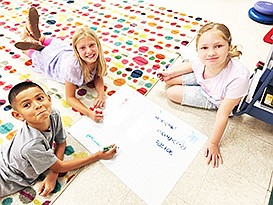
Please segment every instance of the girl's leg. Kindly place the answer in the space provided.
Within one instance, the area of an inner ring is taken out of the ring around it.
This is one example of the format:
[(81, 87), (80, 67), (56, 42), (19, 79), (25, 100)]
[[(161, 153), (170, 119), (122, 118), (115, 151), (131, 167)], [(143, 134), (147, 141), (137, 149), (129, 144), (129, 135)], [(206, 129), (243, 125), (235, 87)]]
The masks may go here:
[(167, 97), (173, 102), (194, 107), (209, 109), (217, 109), (217, 107), (212, 103), (202, 94), (202, 90), (201, 86), (197, 84), (196, 79), (194, 73), (190, 73), (192, 74), (187, 74), (182, 76), (182, 80), (180, 84), (181, 85), (174, 85), (170, 87), (166, 90)]
[(32, 54), (36, 51), (33, 49), (28, 49), (30, 50), (26, 50), (22, 52), (30, 58), (32, 58)]
[(183, 96), (184, 86), (180, 85), (174, 85), (170, 87), (166, 90), (166, 94), (168, 98), (169, 99), (174, 102), (177, 103), (181, 104), (183, 99), (182, 98)]
[(182, 98), (181, 104), (199, 108), (210, 109), (208, 110), (213, 110), (217, 109), (217, 106), (215, 105), (207, 99), (208, 98), (204, 96), (202, 92), (203, 92), (201, 86), (183, 86), (184, 88), (182, 95), (183, 95)]
[(47, 46), (51, 43), (53, 39), (51, 38), (45, 38), (45, 36), (43, 36), (40, 38), (40, 43), (41, 41), (42, 45), (46, 47)]
[[(30, 49), (41, 50), (44, 48), (44, 47), (39, 40), (36, 40), (31, 34), (30, 35), (28, 30), (27, 32), (27, 27), (26, 26), (21, 37), (21, 41), (16, 43), (15, 42), (15, 47), (19, 49), (24, 51), (24, 53), (28, 55), (26, 51)], [(30, 52), (31, 54), (34, 52)]]
[(181, 83), (182, 81), (182, 85), (196, 86), (200, 84), (197, 83), (197, 80), (194, 73), (189, 73), (182, 76), (182, 78)]
[(184, 85), (198, 85), (196, 81), (196, 77), (195, 77), (194, 73), (191, 73), (187, 74), (173, 78), (167, 81), (165, 81), (167, 85), (171, 86), (166, 90), (167, 97), (172, 101), (181, 104), (183, 101), (183, 95)]

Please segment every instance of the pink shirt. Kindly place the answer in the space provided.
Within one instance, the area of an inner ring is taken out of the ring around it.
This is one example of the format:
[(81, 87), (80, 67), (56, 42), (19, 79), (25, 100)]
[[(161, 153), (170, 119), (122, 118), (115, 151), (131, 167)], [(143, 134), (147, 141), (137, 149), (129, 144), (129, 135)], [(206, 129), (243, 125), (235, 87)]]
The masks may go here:
[(211, 78), (205, 79), (203, 77), (204, 66), (199, 59), (195, 59), (197, 60), (193, 61), (192, 68), (195, 74), (198, 83), (202, 87), (203, 93), (208, 99), (210, 101), (218, 107), (220, 106), (221, 102), (224, 98), (233, 99), (239, 98), (244, 96), (247, 94), (249, 86), (250, 74), (249, 70), (245, 67), (238, 61), (234, 59), (231, 59), (226, 68), (225, 68), (216, 76)]

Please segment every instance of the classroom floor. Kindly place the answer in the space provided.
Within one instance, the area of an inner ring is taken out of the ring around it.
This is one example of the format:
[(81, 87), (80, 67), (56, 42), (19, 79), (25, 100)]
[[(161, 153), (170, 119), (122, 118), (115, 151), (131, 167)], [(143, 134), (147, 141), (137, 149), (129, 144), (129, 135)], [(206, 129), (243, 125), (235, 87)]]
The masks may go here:
[[(164, 201), (163, 205), (240, 205), (244, 204), (251, 205), (267, 205), (269, 200), (272, 188), (273, 152), (273, 126), (265, 123), (247, 115), (231, 118), (225, 134), (221, 142), (221, 148), (224, 164), (215, 169), (207, 165), (203, 156), (203, 150), (201, 150)], [(195, 16), (199, 16), (205, 19), (226, 24), (230, 29), (233, 36), (233, 44), (238, 44), (242, 45), (243, 57), (239, 60), (252, 71), (258, 61), (265, 61), (270, 50), (271, 46), (263, 41), (263, 36), (273, 27), (254, 22), (248, 16), (248, 10), (257, 2), (253, 0), (246, 1), (242, 0), (209, 0), (203, 1), (193, 0), (189, 1), (185, 0), (159, 0), (155, 1), (149, 0), (149, 2), (186, 13)], [(121, 205), (144, 205), (145, 203), (103, 165), (99, 162), (84, 168), (72, 183), (60, 196), (54, 203), (56, 205), (70, 204)], [(165, 87), (163, 83), (158, 82), (147, 97), (168, 111), (208, 136), (212, 133), (213, 126), (215, 115), (215, 111), (208, 111), (174, 104), (167, 100), (164, 93)], [(194, 43), (189, 47), (194, 48)]]

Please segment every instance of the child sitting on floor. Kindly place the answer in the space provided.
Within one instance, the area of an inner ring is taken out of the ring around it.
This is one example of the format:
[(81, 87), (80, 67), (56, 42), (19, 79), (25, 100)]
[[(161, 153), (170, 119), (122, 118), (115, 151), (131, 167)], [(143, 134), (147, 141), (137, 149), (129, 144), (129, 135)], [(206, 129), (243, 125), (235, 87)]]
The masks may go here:
[(160, 72), (158, 75), (161, 80), (165, 82), (168, 86), (166, 93), (168, 98), (174, 102), (184, 105), (208, 109), (213, 109), (217, 110), (215, 122), (212, 134), (205, 148), (205, 154), (208, 164), (211, 163), (213, 167), (218, 167), (220, 163), (224, 163), (221, 156), (219, 144), (227, 125), (229, 117), (235, 107), (247, 93), (248, 91), (250, 75), (249, 70), (238, 61), (233, 58), (241, 56), (241, 51), (237, 50), (237, 47), (232, 45), (232, 38), (229, 29), (223, 24), (211, 22), (202, 27), (197, 34), (196, 43), (196, 49), (199, 57), (191, 62), (185, 62), (167, 71)]
[(0, 197), (2, 197), (16, 192), (34, 184), (41, 174), (48, 171), (47, 175), (40, 185), (38, 193), (44, 197), (54, 190), (58, 174), (79, 168), (102, 159), (110, 159), (116, 154), (116, 146), (113, 144), (111, 149), (107, 151), (100, 151), (92, 155), (83, 158), (63, 161), (66, 144), (66, 133), (63, 127), (59, 112), (51, 107), (51, 100), (50, 96), (46, 95), (42, 88), (34, 82), (23, 82), (14, 86), (10, 91), (8, 98), (13, 109), (12, 116), (19, 120), (24, 121), (22, 128), (17, 132), (9, 146), (0, 146)]

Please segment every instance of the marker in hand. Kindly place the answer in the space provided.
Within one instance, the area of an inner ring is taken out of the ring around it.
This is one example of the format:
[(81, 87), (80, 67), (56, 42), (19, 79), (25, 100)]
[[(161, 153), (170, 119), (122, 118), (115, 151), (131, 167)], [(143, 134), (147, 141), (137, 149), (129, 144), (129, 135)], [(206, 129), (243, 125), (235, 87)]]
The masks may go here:
[(89, 108), (90, 110), (95, 112), (95, 114), (103, 114), (103, 110), (99, 108), (95, 107), (94, 108), (92, 107)]
[(103, 111), (101, 109), (97, 108), (94, 109), (96, 115), (97, 114), (103, 114)]
[(109, 151), (113, 146), (111, 145), (103, 148), (103, 152)]
[[(111, 145), (110, 146), (104, 147), (102, 151), (105, 152), (106, 152), (113, 148), (115, 146)], [(118, 149), (118, 147), (115, 148)]]

